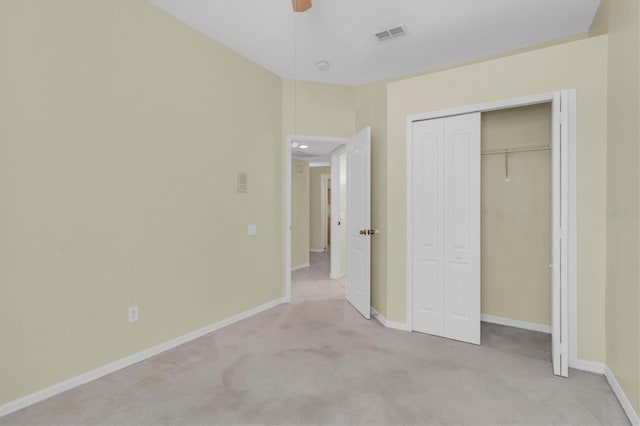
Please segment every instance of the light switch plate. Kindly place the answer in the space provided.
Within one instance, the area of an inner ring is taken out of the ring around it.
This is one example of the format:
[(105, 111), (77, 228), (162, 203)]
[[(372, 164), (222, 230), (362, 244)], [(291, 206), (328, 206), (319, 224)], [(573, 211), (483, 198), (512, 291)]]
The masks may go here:
[(133, 306), (129, 307), (128, 312), (128, 318), (129, 322), (133, 322), (138, 321), (139, 317), (139, 310), (138, 305)]
[(248, 225), (248, 235), (251, 236), (256, 235), (257, 233), (257, 227), (255, 224), (252, 224)]

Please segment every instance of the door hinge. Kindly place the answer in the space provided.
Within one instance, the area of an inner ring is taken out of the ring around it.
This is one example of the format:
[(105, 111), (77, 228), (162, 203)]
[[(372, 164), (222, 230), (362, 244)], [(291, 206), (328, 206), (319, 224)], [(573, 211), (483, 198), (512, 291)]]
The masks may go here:
[(567, 238), (567, 229), (563, 227), (561, 227), (556, 229), (556, 235), (557, 235), (559, 239), (564, 240)]
[(562, 240), (566, 240), (567, 236), (567, 231), (565, 227), (561, 227), (559, 230), (560, 237)]

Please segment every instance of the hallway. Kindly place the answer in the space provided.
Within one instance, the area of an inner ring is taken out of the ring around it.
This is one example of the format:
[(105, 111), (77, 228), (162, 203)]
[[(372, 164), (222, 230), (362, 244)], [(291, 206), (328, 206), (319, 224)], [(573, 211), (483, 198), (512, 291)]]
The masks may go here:
[(291, 303), (297, 302), (314, 301), (336, 299), (345, 299), (345, 291), (346, 277), (336, 280), (330, 279), (330, 250), (322, 252), (310, 252), (310, 267), (292, 271), (291, 276)]

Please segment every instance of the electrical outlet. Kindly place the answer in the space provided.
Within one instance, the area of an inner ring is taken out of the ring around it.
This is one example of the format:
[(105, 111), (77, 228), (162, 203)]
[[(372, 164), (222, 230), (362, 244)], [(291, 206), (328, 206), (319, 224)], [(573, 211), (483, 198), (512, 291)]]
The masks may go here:
[(139, 310), (138, 305), (136, 305), (128, 308), (128, 320), (129, 322), (133, 322), (138, 321), (139, 317)]

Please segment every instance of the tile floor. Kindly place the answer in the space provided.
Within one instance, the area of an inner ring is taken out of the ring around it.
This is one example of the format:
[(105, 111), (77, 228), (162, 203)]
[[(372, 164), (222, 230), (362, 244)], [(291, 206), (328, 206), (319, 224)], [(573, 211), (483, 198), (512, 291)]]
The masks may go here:
[(330, 252), (327, 250), (321, 253), (310, 252), (310, 267), (292, 271), (291, 276), (292, 281), (291, 302), (297, 302), (314, 301), (336, 299), (345, 299), (346, 277), (333, 281), (330, 277)]

